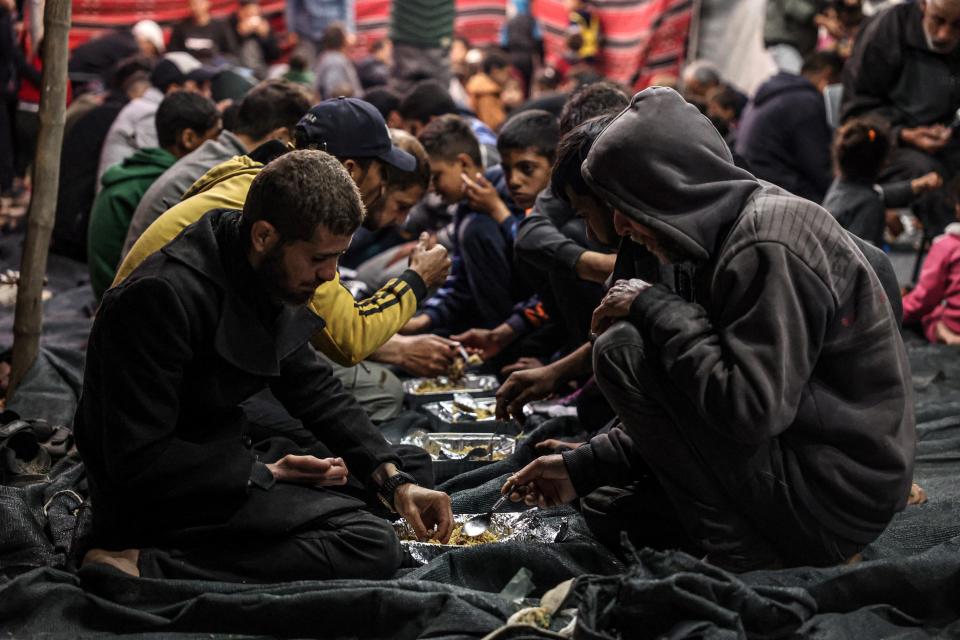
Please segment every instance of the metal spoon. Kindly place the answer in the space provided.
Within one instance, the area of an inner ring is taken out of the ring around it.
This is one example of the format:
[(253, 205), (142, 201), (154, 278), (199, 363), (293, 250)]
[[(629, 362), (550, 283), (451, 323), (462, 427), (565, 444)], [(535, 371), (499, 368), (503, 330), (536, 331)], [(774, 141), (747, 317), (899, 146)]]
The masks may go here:
[(469, 537), (477, 537), (484, 533), (489, 527), (491, 523), (493, 513), (502, 507), (508, 501), (509, 493), (507, 493), (498, 500), (493, 506), (490, 511), (484, 514), (479, 514), (466, 521), (461, 530), (463, 534)]

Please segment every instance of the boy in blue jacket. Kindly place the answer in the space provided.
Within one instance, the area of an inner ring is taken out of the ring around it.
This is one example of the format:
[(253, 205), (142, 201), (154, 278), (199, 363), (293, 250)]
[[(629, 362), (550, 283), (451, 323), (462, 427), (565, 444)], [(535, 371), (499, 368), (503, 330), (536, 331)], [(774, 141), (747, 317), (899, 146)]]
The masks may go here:
[(457, 115), (445, 115), (432, 120), (418, 136), (429, 157), (431, 168), (431, 185), (447, 205), (457, 204), (454, 225), (451, 272), (444, 284), (424, 305), (423, 311), (411, 319), (401, 332), (409, 334), (427, 331), (449, 334), (475, 327), (493, 328), (509, 316), (516, 301), (512, 283), (512, 253), (513, 231), (517, 220), (504, 199), (498, 196), (483, 199), (493, 204), (480, 211), (467, 198), (469, 185), (478, 185), (482, 190), (503, 192), (503, 177), (497, 166), (484, 178), (479, 144), (468, 123)]

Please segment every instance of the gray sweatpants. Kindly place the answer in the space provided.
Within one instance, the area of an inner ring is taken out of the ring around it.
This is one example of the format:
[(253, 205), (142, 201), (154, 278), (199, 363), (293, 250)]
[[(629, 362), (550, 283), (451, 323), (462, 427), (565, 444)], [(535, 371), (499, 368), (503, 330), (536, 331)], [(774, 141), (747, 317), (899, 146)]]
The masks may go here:
[(347, 367), (337, 364), (320, 354), (324, 358), (331, 364), (335, 376), (339, 379), (346, 389), (352, 393), (374, 423), (382, 422), (396, 417), (402, 411), (403, 393), (400, 381), (394, 373), (384, 365), (366, 361), (352, 367)]

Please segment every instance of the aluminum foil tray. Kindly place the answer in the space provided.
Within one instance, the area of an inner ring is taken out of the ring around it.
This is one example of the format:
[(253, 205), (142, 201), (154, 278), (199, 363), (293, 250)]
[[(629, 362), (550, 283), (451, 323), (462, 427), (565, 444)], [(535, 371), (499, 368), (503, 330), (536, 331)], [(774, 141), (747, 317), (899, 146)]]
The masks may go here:
[[(440, 396), (444, 395), (449, 396), (459, 392), (470, 393), (495, 391), (499, 386), (496, 376), (490, 375), (480, 375), (467, 373), (460, 380), (454, 381), (447, 377), (441, 376), (434, 378), (416, 378), (404, 381), (402, 384), (404, 392), (412, 396), (421, 397)], [(429, 390), (422, 391), (423, 386), (432, 384), (440, 386)]]
[(496, 397), (482, 397), (476, 398), (463, 394), (456, 394), (454, 399), (441, 401), (424, 405), (422, 409), (443, 422), (451, 424), (460, 424), (467, 423), (471, 424), (495, 422)]
[(418, 446), (426, 450), (434, 461), (496, 461), (510, 456), (515, 450), (517, 441), (515, 437), (486, 433), (433, 433), (419, 432), (403, 438), (401, 443)]
[[(496, 541), (481, 544), (497, 544), (507, 542), (537, 542), (546, 543), (559, 542), (564, 536), (567, 522), (563, 519), (549, 519), (543, 518), (538, 508), (519, 513), (494, 513), (488, 531), (496, 536)], [(393, 524), (405, 552), (416, 565), (423, 565), (454, 549), (480, 545), (468, 543), (470, 538), (464, 540), (465, 544), (442, 544), (431, 542), (421, 542), (417, 541), (412, 529), (402, 518)], [(460, 527), (475, 514), (462, 514), (454, 516), (456, 527), (450, 541), (454, 541)]]

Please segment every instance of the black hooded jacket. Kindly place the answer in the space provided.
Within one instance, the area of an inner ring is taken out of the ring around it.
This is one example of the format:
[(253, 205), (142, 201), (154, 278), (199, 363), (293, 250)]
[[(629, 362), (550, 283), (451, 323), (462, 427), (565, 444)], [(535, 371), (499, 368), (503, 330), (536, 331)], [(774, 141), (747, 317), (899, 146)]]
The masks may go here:
[(631, 308), (631, 319), (657, 350), (658, 365), (701, 414), (705, 426), (747, 446), (778, 438), (795, 494), (826, 528), (853, 541), (871, 542), (906, 501), (912, 480), (915, 433), (910, 370), (897, 322), (876, 273), (853, 240), (824, 208), (759, 181), (733, 164), (728, 149), (710, 122), (671, 89), (652, 88), (635, 95), (629, 107), (599, 136), (582, 169), (592, 188), (619, 211), (667, 236), (691, 256), (695, 303), (658, 284), (639, 295)]
[(810, 81), (801, 76), (780, 72), (761, 85), (753, 99), (744, 110), (737, 132), (735, 151), (746, 160), (751, 171), (758, 177), (773, 183), (794, 194), (818, 203), (822, 201), (833, 178), (830, 151), (832, 133), (827, 122), (825, 102), (822, 95)]

